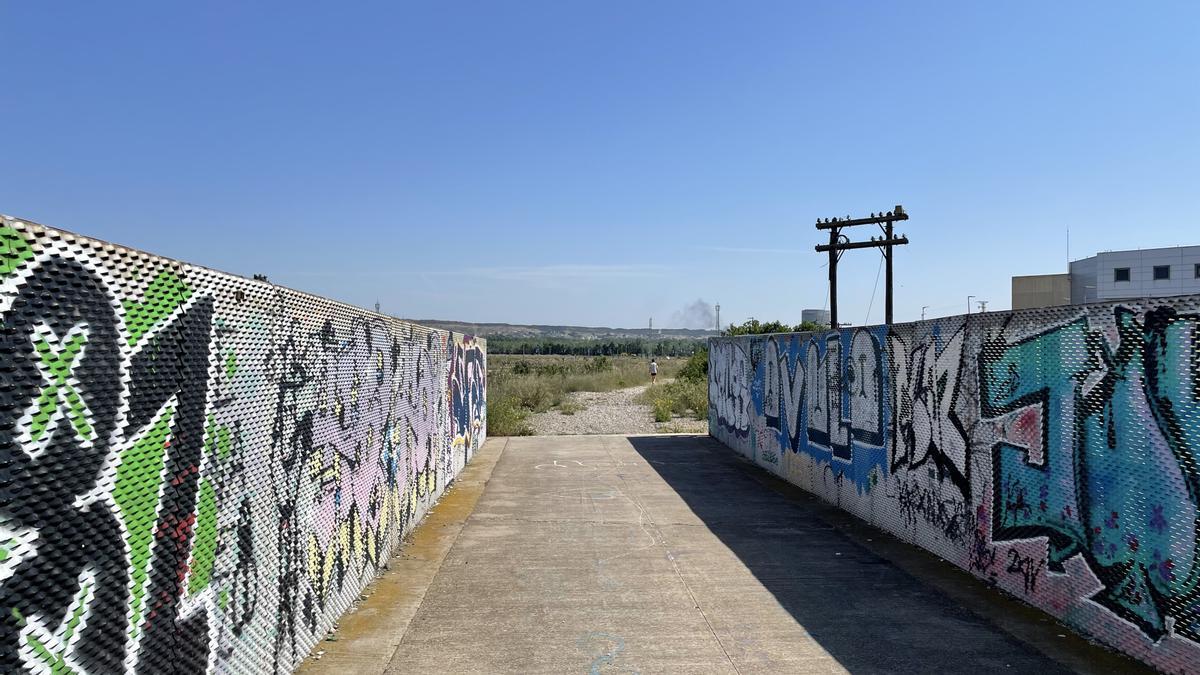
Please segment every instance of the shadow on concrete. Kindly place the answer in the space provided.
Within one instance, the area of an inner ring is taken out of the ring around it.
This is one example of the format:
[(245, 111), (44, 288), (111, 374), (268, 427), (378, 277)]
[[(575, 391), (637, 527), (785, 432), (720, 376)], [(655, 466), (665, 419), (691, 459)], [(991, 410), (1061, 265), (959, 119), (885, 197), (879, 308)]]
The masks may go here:
[[(721, 542), (732, 551), (787, 612), (832, 656), (851, 672), (925, 673), (936, 672), (1036, 672), (1042, 675), (1072, 671), (1015, 638), (847, 537), (819, 516), (821, 506), (775, 492), (747, 473), (751, 469), (732, 452), (711, 438), (700, 436), (629, 437), (634, 448), (678, 494)], [(704, 569), (691, 570), (698, 579), (705, 579)]]

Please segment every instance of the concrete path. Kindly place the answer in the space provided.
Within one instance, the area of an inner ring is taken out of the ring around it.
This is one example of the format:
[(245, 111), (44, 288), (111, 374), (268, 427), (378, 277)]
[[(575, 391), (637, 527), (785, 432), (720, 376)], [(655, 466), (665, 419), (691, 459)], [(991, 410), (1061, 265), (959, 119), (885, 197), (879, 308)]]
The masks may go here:
[(817, 515), (819, 507), (775, 492), (735, 465), (732, 454), (708, 438), (695, 436), (494, 438), (417, 533), (397, 568), (380, 579), (378, 592), (342, 622), (337, 642), (324, 643), (324, 659), (306, 663), (303, 672), (406, 673), (580, 673), (1037, 672), (1042, 675), (1068, 670), (842, 534)]

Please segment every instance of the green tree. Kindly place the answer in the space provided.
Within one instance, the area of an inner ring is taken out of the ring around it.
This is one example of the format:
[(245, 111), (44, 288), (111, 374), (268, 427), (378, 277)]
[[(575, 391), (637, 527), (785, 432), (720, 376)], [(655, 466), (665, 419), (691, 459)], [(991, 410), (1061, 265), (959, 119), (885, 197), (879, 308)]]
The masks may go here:
[(813, 322), (803, 322), (794, 326), (779, 321), (761, 322), (752, 318), (739, 325), (731, 325), (723, 334), (728, 336), (749, 335), (755, 335), (775, 333), (805, 332), (824, 331), (830, 328), (826, 325)]
[(826, 331), (830, 328), (828, 325), (810, 321), (806, 321), (799, 324), (795, 328), (795, 332), (817, 332)]
[(677, 378), (688, 381), (706, 381), (708, 372), (708, 349), (705, 347), (693, 353), (678, 374)]

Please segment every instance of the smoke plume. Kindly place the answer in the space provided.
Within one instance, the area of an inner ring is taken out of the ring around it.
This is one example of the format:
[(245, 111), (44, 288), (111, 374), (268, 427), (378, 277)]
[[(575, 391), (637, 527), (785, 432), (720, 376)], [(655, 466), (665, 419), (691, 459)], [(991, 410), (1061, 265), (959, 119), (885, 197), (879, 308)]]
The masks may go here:
[(671, 326), (679, 328), (694, 329), (713, 329), (715, 325), (715, 315), (713, 306), (702, 299), (698, 299), (686, 305), (680, 310), (675, 312), (671, 319)]

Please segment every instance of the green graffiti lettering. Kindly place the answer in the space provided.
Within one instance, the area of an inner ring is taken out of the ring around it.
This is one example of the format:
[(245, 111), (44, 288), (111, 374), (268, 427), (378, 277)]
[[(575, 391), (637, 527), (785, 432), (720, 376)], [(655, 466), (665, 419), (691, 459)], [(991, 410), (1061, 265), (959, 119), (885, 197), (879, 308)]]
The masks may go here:
[[(63, 626), (61, 636), (55, 640), (62, 648), (56, 651), (31, 634), (26, 634), (26, 642), (43, 662), (49, 667), (49, 672), (55, 675), (68, 675), (78, 672), (67, 664), (66, 658), (73, 636), (81, 624), (83, 615), (86, 610), (91, 584), (84, 584), (72, 607), (71, 613)], [(14, 616), (18, 614), (14, 607)]]
[(78, 325), (62, 340), (58, 339), (50, 329), (40, 326), (33, 339), (33, 346), (39, 358), (39, 366), (44, 382), (36, 402), (36, 411), (31, 422), (30, 437), (36, 441), (42, 440), (49, 429), (55, 412), (61, 402), (65, 402), (68, 417), (77, 435), (84, 440), (93, 440), (93, 431), (88, 419), (89, 414), (83, 399), (71, 381), (71, 374), (84, 350), (87, 340), (86, 331)]
[(132, 300), (125, 300), (121, 303), (125, 311), (125, 321), (129, 335), (128, 344), (134, 345), (158, 323), (168, 316), (191, 296), (191, 292), (186, 283), (171, 271), (165, 270), (158, 274), (146, 289), (142, 301)]
[(195, 541), (192, 560), (190, 564), (191, 572), (187, 593), (194, 594), (207, 587), (210, 581), (215, 558), (217, 533), (217, 502), (215, 492), (208, 479), (201, 481)]
[(160, 415), (151, 428), (121, 454), (113, 496), (122, 516), (128, 535), (133, 582), (131, 607), (132, 611), (131, 634), (136, 635), (141, 616), (143, 598), (158, 503), (161, 478), (174, 410), (168, 408)]
[(6, 226), (0, 226), (0, 275), (7, 275), (35, 258), (34, 252), (22, 234), (13, 228)]

